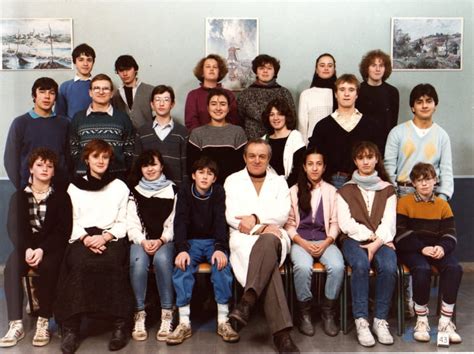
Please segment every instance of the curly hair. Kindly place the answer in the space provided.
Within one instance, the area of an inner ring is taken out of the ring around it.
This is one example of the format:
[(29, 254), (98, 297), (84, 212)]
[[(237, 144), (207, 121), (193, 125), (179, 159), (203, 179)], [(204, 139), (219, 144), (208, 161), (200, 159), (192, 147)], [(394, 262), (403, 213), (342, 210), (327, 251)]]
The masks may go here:
[(201, 82), (205, 81), (204, 80), (204, 75), (203, 71), (204, 67), (204, 64), (206, 60), (211, 59), (216, 61), (218, 65), (218, 77), (217, 81), (219, 82), (227, 75), (228, 71), (228, 69), (225, 60), (220, 56), (216, 54), (209, 54), (198, 62), (193, 70), (195, 77)]
[(32, 168), (34, 164), (38, 159), (51, 162), (53, 165), (55, 169), (58, 163), (58, 157), (56, 153), (52, 150), (48, 148), (43, 147), (39, 147), (34, 149), (33, 149), (28, 158), (28, 168)]
[(386, 81), (392, 73), (392, 64), (390, 56), (381, 50), (377, 49), (378, 50), (373, 50), (368, 52), (363, 56), (361, 61), (359, 65), (359, 71), (363, 79), (366, 80), (368, 79), (368, 71), (369, 67), (376, 59), (380, 59), (384, 63), (385, 69), (384, 74), (381, 81)]
[(261, 54), (254, 58), (252, 62), (252, 70), (256, 75), (257, 73), (257, 68), (266, 65), (264, 64), (269, 64), (273, 66), (274, 70), (274, 78), (277, 78), (278, 73), (280, 69), (280, 64), (279, 60), (274, 57), (271, 56), (266, 54)]
[(292, 111), (287, 102), (285, 98), (275, 98), (268, 103), (262, 115), (262, 122), (265, 128), (267, 129), (268, 133), (273, 133), (274, 129), (271, 125), (269, 117), (272, 109), (275, 108), (281, 115), (285, 116), (285, 123), (286, 127), (290, 130), (294, 130), (296, 127), (296, 119)]

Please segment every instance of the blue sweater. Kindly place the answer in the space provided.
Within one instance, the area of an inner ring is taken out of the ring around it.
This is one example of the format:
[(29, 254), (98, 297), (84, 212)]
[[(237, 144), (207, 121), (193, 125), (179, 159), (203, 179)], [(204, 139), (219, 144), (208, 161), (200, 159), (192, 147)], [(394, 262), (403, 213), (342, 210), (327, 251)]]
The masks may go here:
[(408, 121), (397, 126), (391, 130), (386, 143), (384, 164), (387, 172), (392, 182), (410, 182), (409, 174), (416, 163), (420, 162), (429, 163), (433, 165), (439, 180), (439, 184), (435, 193), (447, 195), (448, 199), (452, 197), (454, 186), (452, 164), (452, 159), (450, 139), (445, 130), (434, 122), (429, 132), (424, 137), (419, 137), (413, 126), (412, 121)]
[(46, 147), (51, 149), (57, 153), (59, 158), (59, 162), (55, 172), (55, 182), (66, 182), (68, 178), (69, 146), (68, 141), (69, 125), (69, 121), (66, 117), (58, 115), (45, 118), (39, 117), (33, 112), (29, 112), (15, 118), (10, 127), (5, 147), (4, 158), (4, 165), (8, 176), (17, 189), (22, 189), (28, 184), (28, 180), (30, 175), (28, 165), (28, 156), (34, 148), (41, 147)]
[(88, 108), (92, 101), (89, 94), (90, 84), (90, 80), (81, 80), (75, 81), (72, 79), (60, 84), (59, 93), (56, 102), (56, 107), (55, 107), (57, 114), (64, 115), (68, 117), (70, 121), (77, 112)]

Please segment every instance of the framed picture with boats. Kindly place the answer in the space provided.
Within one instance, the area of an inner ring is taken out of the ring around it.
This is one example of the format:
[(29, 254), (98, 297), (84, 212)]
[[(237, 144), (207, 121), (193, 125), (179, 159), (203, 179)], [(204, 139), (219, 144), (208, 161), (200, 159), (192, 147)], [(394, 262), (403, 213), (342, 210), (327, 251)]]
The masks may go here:
[(49, 70), (72, 69), (73, 65), (71, 57), (71, 53), (73, 48), (72, 18), (0, 18), (1, 47), (1, 57), (2, 61), (1, 70)]

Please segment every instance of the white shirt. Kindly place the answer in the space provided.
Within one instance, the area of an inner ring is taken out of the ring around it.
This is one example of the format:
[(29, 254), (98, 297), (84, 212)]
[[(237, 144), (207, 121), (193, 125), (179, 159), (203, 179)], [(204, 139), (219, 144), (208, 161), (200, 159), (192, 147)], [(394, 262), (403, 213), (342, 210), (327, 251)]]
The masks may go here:
[(351, 132), (357, 125), (361, 119), (362, 117), (362, 113), (361, 113), (356, 109), (350, 117), (344, 116), (341, 115), (337, 110), (331, 114), (331, 115), (342, 128), (348, 132)]
[(172, 130), (174, 127), (174, 123), (172, 119), (169, 122), (162, 126), (155, 119), (152, 126), (159, 139), (163, 141), (169, 134)]

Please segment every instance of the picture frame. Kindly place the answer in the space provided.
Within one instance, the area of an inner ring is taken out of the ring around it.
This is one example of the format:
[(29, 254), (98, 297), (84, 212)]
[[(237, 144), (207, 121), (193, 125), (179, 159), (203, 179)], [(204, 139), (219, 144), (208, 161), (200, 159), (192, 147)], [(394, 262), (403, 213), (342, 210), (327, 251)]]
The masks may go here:
[(246, 88), (255, 81), (255, 76), (252, 70), (251, 62), (259, 53), (259, 22), (257, 18), (243, 18), (225, 17), (221, 18), (209, 17), (206, 20), (206, 55), (213, 54), (218, 54), (226, 61), (228, 72), (226, 76), (222, 81), (223, 87), (233, 91), (240, 91)]
[(445, 71), (462, 71), (463, 37), (463, 17), (393, 17), (391, 25), (391, 48), (392, 66), (394, 71), (436, 71), (440, 70)]
[(73, 65), (71, 55), (73, 47), (73, 35), (72, 18), (0, 18), (1, 47), (1, 57), (2, 61), (1, 70), (69, 70), (73, 69)]

